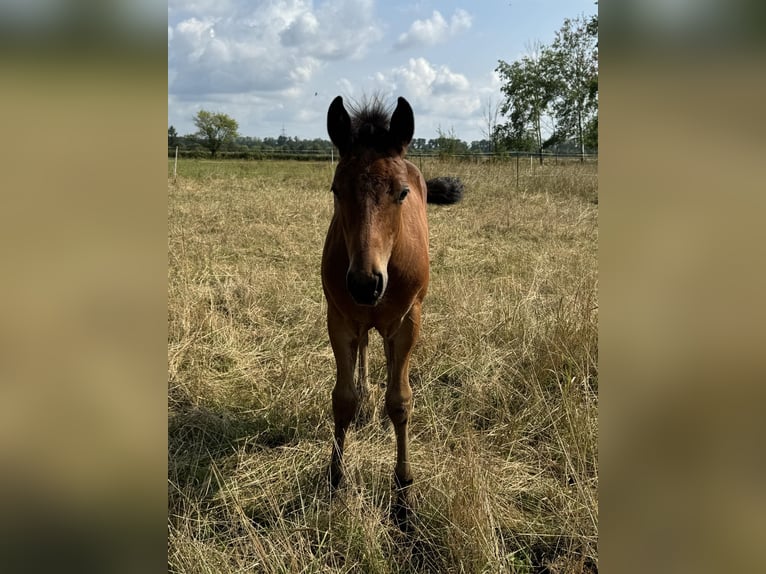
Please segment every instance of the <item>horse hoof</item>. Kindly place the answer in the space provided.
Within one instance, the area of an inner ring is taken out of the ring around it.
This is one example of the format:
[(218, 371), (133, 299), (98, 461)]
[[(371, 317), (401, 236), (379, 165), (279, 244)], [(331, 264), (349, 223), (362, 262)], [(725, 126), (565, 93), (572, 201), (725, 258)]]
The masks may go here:
[(343, 477), (343, 473), (339, 466), (333, 464), (330, 468), (329, 475), (329, 479), (331, 490), (334, 491), (339, 487), (342, 481)]
[(395, 473), (395, 484), (396, 500), (392, 508), (392, 517), (396, 525), (404, 532), (408, 532), (412, 531), (414, 525), (415, 515), (411, 501), (410, 488), (413, 482), (412, 478), (402, 480)]
[(407, 500), (404, 500), (398, 496), (396, 501), (393, 505), (391, 511), (391, 517), (394, 523), (402, 532), (407, 533), (412, 532), (414, 528), (416, 516), (414, 510)]

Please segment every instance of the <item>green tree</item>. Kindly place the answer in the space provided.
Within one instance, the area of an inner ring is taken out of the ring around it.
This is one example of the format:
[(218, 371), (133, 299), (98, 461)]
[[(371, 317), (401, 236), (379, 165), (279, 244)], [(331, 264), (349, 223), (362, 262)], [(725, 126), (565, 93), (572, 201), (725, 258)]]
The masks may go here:
[(587, 124), (585, 128), (584, 137), (585, 148), (598, 152), (598, 115), (595, 115)]
[[(495, 127), (496, 134), (512, 149), (534, 151), (575, 142), (582, 155), (587, 149), (597, 149), (598, 113), (598, 16), (582, 17), (566, 19), (550, 46), (536, 46), (529, 54), (510, 64), (500, 59), (496, 70), (504, 83), (501, 88), (504, 98), (499, 111), (510, 120)], [(551, 124), (544, 137), (544, 122)]]
[(437, 133), (438, 137), (434, 141), (434, 145), (439, 155), (443, 157), (466, 153), (468, 150), (468, 145), (457, 137), (453, 127), (448, 132), (441, 129), (441, 126), (437, 126)]
[(211, 157), (215, 157), (216, 154), (223, 145), (231, 143), (238, 135), (238, 124), (234, 119), (223, 113), (215, 113), (204, 110), (200, 110), (194, 118), (194, 123), (198, 130), (196, 135), (201, 141), (202, 145), (210, 151)]
[(582, 16), (575, 19), (566, 19), (558, 32), (550, 48), (550, 53), (553, 60), (553, 71), (555, 79), (556, 93), (553, 104), (553, 109), (557, 122), (557, 130), (561, 137), (573, 137), (577, 143), (581, 154), (585, 155), (586, 145), (592, 147), (594, 124), (597, 134), (597, 124), (598, 100), (598, 21), (596, 16), (588, 19)]
[(534, 143), (532, 147), (537, 151), (542, 151), (544, 146), (543, 133), (543, 122), (545, 117), (550, 115), (551, 109), (556, 93), (556, 76), (553, 67), (554, 61), (550, 51), (547, 47), (535, 46), (530, 53), (511, 65), (500, 59), (496, 70), (504, 82), (501, 90), (505, 98), (500, 107), (500, 112), (509, 118), (508, 124), (496, 126), (496, 132), (513, 149), (523, 149), (516, 146), (522, 144), (529, 145), (530, 137)]
[(507, 124), (500, 124), (495, 127), (494, 141), (496, 142), (496, 151), (502, 152), (505, 151), (521, 151), (532, 152), (539, 151), (539, 144), (533, 131), (515, 128), (509, 123)]
[(177, 132), (172, 124), (168, 129), (168, 147), (176, 147), (178, 140), (178, 136)]

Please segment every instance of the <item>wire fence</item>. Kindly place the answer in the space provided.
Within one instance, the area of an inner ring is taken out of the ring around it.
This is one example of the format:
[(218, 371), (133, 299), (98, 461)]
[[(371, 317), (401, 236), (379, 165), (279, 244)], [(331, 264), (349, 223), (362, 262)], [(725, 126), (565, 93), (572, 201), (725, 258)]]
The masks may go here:
[[(487, 153), (456, 153), (434, 152), (426, 153), (416, 150), (407, 152), (407, 159), (413, 162), (428, 179), (428, 173), (444, 174), (445, 170), (460, 171), (460, 166), (473, 166), (481, 170), (486, 169), (491, 172), (496, 169), (515, 180), (518, 187), (522, 179), (535, 178), (557, 178), (562, 176), (587, 179), (594, 182), (598, 182), (598, 155), (554, 152), (533, 153), (526, 151), (518, 151)], [(169, 174), (175, 182), (178, 174), (178, 158), (193, 159), (193, 163), (218, 164), (222, 167), (226, 164), (234, 164), (238, 162), (254, 162), (260, 160), (294, 160), (331, 164), (336, 162), (339, 156), (335, 150), (282, 150), (278, 149), (264, 150), (253, 150), (246, 152), (218, 152), (214, 158), (209, 152), (196, 150), (192, 153), (186, 153), (169, 147)]]
[[(409, 149), (407, 155), (408, 159), (441, 159), (471, 162), (514, 161), (519, 162), (524, 161), (541, 164), (550, 163), (587, 162), (592, 163), (598, 160), (598, 154), (548, 151), (539, 152), (519, 151), (487, 152), (456, 152)], [(184, 159), (213, 159), (224, 160), (228, 159), (249, 160), (278, 160), (335, 161), (338, 157), (337, 151), (328, 149), (255, 149), (231, 151), (219, 151), (213, 157), (208, 150), (195, 149), (185, 150), (168, 147), (168, 158), (176, 157)]]

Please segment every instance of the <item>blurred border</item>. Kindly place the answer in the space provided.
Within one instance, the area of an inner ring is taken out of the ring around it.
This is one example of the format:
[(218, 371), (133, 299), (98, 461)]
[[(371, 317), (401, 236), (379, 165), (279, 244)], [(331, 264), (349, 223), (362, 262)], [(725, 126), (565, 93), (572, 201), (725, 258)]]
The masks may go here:
[(604, 572), (681, 572), (766, 571), (761, 545), (766, 497), (763, 488), (764, 387), (761, 360), (764, 347), (764, 227), (760, 221), (766, 212), (766, 178), (762, 126), (766, 125), (766, 87), (763, 4), (708, 0), (699, 2), (601, 2), (600, 9), (601, 98), (600, 165), (600, 564)]
[[(0, 5), (0, 62), (3, 135), (0, 139), (0, 229), (4, 271), (0, 297), (0, 461), (4, 518), (0, 549), (3, 571), (146, 571), (166, 568), (166, 131), (167, 97), (165, 13), (149, 2), (14, 0)], [(600, 313), (601, 321), (600, 568), (606, 572), (765, 571), (760, 520), (766, 510), (762, 363), (764, 312), (764, 143), (764, 8), (756, 2), (613, 2), (601, 3)]]
[(0, 557), (3, 572), (67, 571), (90, 572), (165, 570), (167, 521), (166, 346), (167, 77), (166, 7), (148, 2), (47, 0), (9, 1), (0, 5), (0, 111), (3, 129), (0, 139), (0, 230), (4, 271), (0, 289), (0, 483), (3, 514)]

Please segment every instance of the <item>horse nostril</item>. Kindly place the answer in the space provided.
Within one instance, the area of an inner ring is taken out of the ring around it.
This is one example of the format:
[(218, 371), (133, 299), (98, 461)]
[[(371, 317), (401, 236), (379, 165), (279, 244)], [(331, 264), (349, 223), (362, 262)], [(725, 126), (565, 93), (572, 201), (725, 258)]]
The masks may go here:
[(384, 281), (382, 273), (376, 271), (373, 274), (376, 280), (375, 290), (374, 294), (376, 298), (380, 297), (383, 291)]
[(362, 305), (373, 305), (377, 304), (383, 293), (385, 286), (385, 280), (382, 273), (376, 272), (356, 272), (349, 270), (346, 279), (348, 290), (355, 302)]

